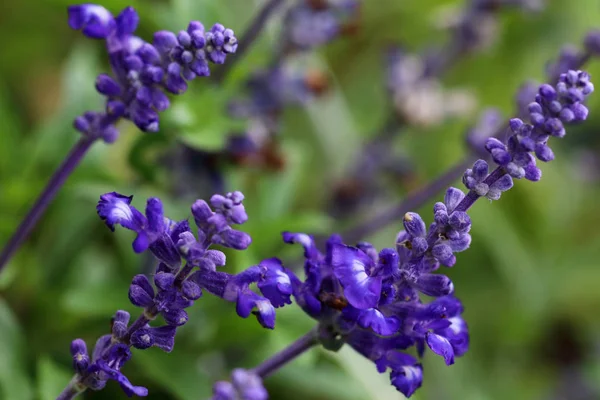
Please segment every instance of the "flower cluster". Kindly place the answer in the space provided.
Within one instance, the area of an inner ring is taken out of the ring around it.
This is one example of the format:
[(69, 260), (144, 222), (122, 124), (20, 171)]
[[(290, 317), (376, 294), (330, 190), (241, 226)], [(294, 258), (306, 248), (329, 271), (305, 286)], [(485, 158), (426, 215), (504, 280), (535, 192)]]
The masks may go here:
[[(583, 102), (588, 95), (593, 92), (594, 87), (588, 74), (582, 71), (571, 70), (560, 75), (558, 83), (554, 86), (546, 84), (540, 86), (534, 101), (528, 106), (529, 114), (529, 124), (518, 118), (510, 120), (510, 128), (513, 133), (508, 139), (506, 144), (495, 138), (488, 139), (485, 146), (495, 162), (513, 178), (525, 178), (532, 181), (538, 181), (541, 177), (541, 171), (536, 165), (535, 157), (541, 161), (546, 162), (553, 160), (555, 155), (547, 144), (549, 137), (564, 137), (565, 133), (564, 124), (582, 121), (587, 118), (588, 110)], [(465, 175), (464, 182), (469, 189), (476, 190), (478, 195), (486, 195), (488, 188), (492, 189), (487, 180), (487, 166), (479, 162), (478, 173), (475, 167)], [(493, 193), (490, 198), (494, 199), (499, 197), (499, 193)]]
[(301, 0), (287, 12), (284, 22), (285, 30), (283, 34), (284, 39), (282, 43), (284, 51), (298, 51), (307, 50), (328, 43), (346, 31), (351, 30), (357, 19), (360, 6), (359, 0)]
[[(440, 265), (451, 266), (457, 261), (453, 253), (467, 249), (471, 240), (468, 233), (471, 223), (465, 212), (451, 212), (464, 196), (460, 189), (450, 188), (444, 202), (435, 205), (435, 221), (427, 235), (425, 223), (417, 213), (407, 213), (404, 218), (404, 230), (398, 234), (396, 248), (387, 248), (378, 252), (370, 243), (362, 242), (353, 247), (345, 245), (339, 236), (332, 236), (327, 242), (325, 255), (319, 252), (312, 238), (304, 233), (283, 233), (283, 240), (289, 243), (300, 243), (304, 248), (306, 281), (302, 281), (295, 275), (288, 272), (292, 282), (294, 298), (307, 314), (318, 320), (325, 335), (322, 339), (325, 346), (334, 349), (345, 341), (361, 354), (374, 361), (380, 373), (390, 367), (392, 384), (408, 397), (422, 384), (422, 368), (415, 358), (400, 351), (415, 345), (421, 357), (426, 344), (434, 353), (443, 356), (448, 366), (454, 362), (454, 357), (464, 354), (468, 347), (468, 330), (461, 317), (462, 305), (453, 295), (454, 287), (448, 276), (433, 273)], [(421, 301), (419, 293), (438, 298), (427, 305)]]
[(132, 7), (126, 7), (116, 18), (102, 6), (91, 4), (69, 6), (69, 24), (71, 28), (81, 30), (86, 37), (105, 40), (113, 76), (106, 74), (99, 75), (96, 81), (96, 90), (107, 98), (104, 112), (87, 112), (76, 118), (74, 124), (75, 128), (85, 135), (94, 138), (100, 138), (109, 143), (117, 139), (118, 133), (115, 123), (122, 118), (133, 121), (142, 131), (154, 132), (159, 130), (159, 113), (167, 109), (170, 103), (167, 93), (180, 94), (187, 90), (187, 82), (199, 76), (206, 76), (210, 74), (209, 63), (224, 64), (227, 54), (235, 53), (237, 46), (237, 40), (232, 30), (216, 24), (207, 32), (201, 22), (195, 21), (190, 22), (187, 29), (176, 34), (168, 31), (155, 32), (152, 45), (134, 34), (140, 18)]
[[(588, 74), (581, 71), (570, 71), (561, 75), (556, 87), (541, 84), (534, 102), (529, 106), (531, 125), (516, 119), (511, 120), (510, 126), (514, 133), (505, 145), (496, 138), (488, 139), (486, 147), (500, 167), (490, 174), (488, 163), (480, 159), (463, 175), (463, 182), (470, 191), (467, 195), (453, 186), (447, 190), (444, 200), (433, 205), (434, 219), (428, 230), (422, 218), (416, 213), (406, 213), (403, 220), (404, 228), (396, 237), (396, 249), (386, 248), (379, 252), (369, 243), (358, 243), (355, 247), (345, 245), (339, 236), (331, 236), (327, 242), (325, 255), (321, 253), (310, 236), (303, 233), (283, 233), (284, 242), (301, 244), (304, 248), (304, 270), (306, 278), (302, 282), (293, 272), (284, 270), (290, 279), (294, 298), (306, 313), (320, 322), (323, 346), (334, 350), (346, 343), (375, 363), (378, 371), (383, 372), (390, 368), (390, 382), (407, 397), (422, 385), (423, 371), (416, 358), (401, 351), (414, 346), (421, 358), (426, 346), (444, 358), (447, 365), (454, 364), (454, 357), (463, 355), (468, 350), (469, 338), (467, 326), (461, 316), (463, 309), (461, 303), (453, 296), (454, 285), (446, 275), (434, 273), (440, 266), (453, 267), (456, 263), (455, 253), (466, 250), (471, 245), (471, 220), (466, 211), (481, 196), (494, 200), (513, 185), (512, 177), (538, 180), (541, 176), (531, 152), (543, 161), (552, 160), (546, 142), (550, 136), (564, 137), (563, 123), (581, 121), (587, 117), (587, 109), (581, 102), (594, 90)], [(434, 297), (433, 301), (424, 304), (419, 294)], [(277, 293), (287, 299), (288, 290)]]
[[(194, 234), (187, 220), (174, 221), (164, 216), (162, 202), (156, 198), (148, 199), (144, 214), (131, 205), (132, 197), (112, 192), (101, 196), (97, 206), (97, 213), (112, 231), (117, 224), (136, 233), (133, 248), (136, 253), (148, 250), (160, 261), (153, 275), (153, 285), (145, 274), (134, 276), (129, 289), (129, 299), (133, 305), (143, 308), (143, 312), (137, 320), (129, 325), (130, 315), (124, 311), (118, 311), (112, 321), (112, 334), (103, 336), (97, 343), (91, 361), (88, 355), (85, 344), (80, 338), (72, 343), (72, 352), (78, 384), (83, 388), (98, 390), (104, 387), (108, 379), (117, 380), (128, 395), (146, 396), (147, 389), (133, 386), (119, 370), (131, 356), (129, 346), (142, 350), (155, 346), (167, 352), (172, 351), (177, 328), (189, 321), (186, 309), (202, 296), (202, 288), (237, 303), (237, 313), (244, 318), (255, 312), (261, 325), (273, 329), (275, 321), (274, 308), (285, 304), (286, 298), (277, 298), (276, 292), (288, 290), (291, 294), (291, 285), (280, 263), (276, 259), (268, 260), (237, 275), (217, 271), (217, 267), (225, 266), (226, 260), (225, 253), (210, 247), (216, 245), (244, 251), (252, 241), (247, 234), (232, 227), (237, 224), (243, 224), (248, 218), (242, 203), (244, 197), (241, 191), (212, 196), (209, 204), (203, 200), (197, 200), (190, 209), (198, 231)], [(259, 289), (273, 299), (273, 303), (249, 289), (249, 283), (258, 282)], [(150, 322), (160, 315), (166, 324), (159, 326), (151, 326)]]

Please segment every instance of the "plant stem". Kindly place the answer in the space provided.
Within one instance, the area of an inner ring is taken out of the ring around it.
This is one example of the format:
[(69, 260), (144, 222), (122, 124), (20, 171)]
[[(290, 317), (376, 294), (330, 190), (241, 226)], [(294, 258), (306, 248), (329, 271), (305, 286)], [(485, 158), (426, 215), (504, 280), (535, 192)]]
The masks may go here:
[(59, 167), (55, 172), (38, 198), (18, 227), (3, 249), (0, 255), (0, 272), (18, 248), (27, 237), (67, 179), (83, 158), (96, 139), (87, 137), (82, 137), (75, 145)]
[(156, 306), (153, 306), (149, 309), (144, 311), (128, 328), (123, 338), (123, 342), (129, 344), (132, 335), (138, 330), (142, 328), (149, 322), (155, 318), (158, 313)]
[(229, 61), (221, 66), (213, 75), (213, 82), (220, 83), (224, 81), (227, 75), (237, 61), (240, 61), (243, 56), (259, 36), (271, 15), (275, 12), (278, 7), (283, 4), (284, 0), (268, 0), (263, 6), (261, 10), (256, 15), (248, 28), (244, 33), (239, 41), (240, 45), (234, 57)]
[(313, 329), (286, 348), (265, 361), (252, 370), (252, 372), (264, 379), (286, 364), (317, 344), (318, 343), (317, 330)]
[(346, 241), (351, 243), (361, 240), (371, 234), (388, 225), (397, 221), (408, 211), (417, 209), (441, 191), (448, 187), (451, 183), (460, 178), (464, 172), (475, 160), (473, 156), (469, 155), (463, 160), (452, 167), (449, 170), (427, 185), (416, 191), (410, 194), (398, 205), (383, 211), (366, 221), (358, 224), (342, 232), (341, 235)]
[(78, 383), (79, 376), (80, 375), (76, 374), (71, 381), (65, 388), (58, 396), (55, 400), (70, 400), (74, 398), (86, 390), (86, 387)]

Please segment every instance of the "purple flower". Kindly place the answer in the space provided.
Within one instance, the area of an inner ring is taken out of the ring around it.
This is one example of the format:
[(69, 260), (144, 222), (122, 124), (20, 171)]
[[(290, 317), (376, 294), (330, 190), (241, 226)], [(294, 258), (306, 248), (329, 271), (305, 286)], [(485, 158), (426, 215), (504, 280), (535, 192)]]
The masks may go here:
[(359, 309), (367, 309), (375, 307), (379, 301), (381, 293), (382, 277), (370, 276), (375, 270), (375, 266), (372, 259), (359, 249), (341, 245), (335, 245), (332, 249), (332, 254), (331, 261), (334, 274), (339, 280), (344, 288), (343, 292), (346, 298), (351, 305)]
[(93, 357), (93, 362), (90, 362), (85, 343), (83, 340), (79, 339), (74, 340), (71, 345), (71, 353), (73, 356), (73, 366), (78, 375), (77, 378), (79, 383), (93, 390), (101, 390), (106, 384), (107, 380), (114, 380), (118, 382), (127, 396), (147, 396), (148, 392), (147, 388), (132, 385), (125, 375), (120, 371), (123, 366), (131, 357), (131, 353), (128, 346), (124, 344), (117, 344), (111, 345), (111, 335), (105, 335), (98, 340), (95, 347)]
[(109, 35), (113, 33), (116, 28), (115, 20), (112, 14), (102, 6), (93, 4), (84, 4), (80, 5), (73, 5), (68, 7), (68, 22), (71, 29), (80, 30), (88, 37), (98, 39), (106, 39)]
[(234, 369), (232, 372), (232, 383), (224, 381), (217, 382), (213, 388), (213, 396), (211, 400), (235, 400), (239, 399), (250, 400), (264, 400), (268, 399), (268, 394), (263, 385), (261, 378), (257, 375), (249, 371), (241, 369)]
[[(547, 143), (551, 136), (562, 137), (566, 134), (565, 124), (582, 121), (587, 118), (588, 110), (583, 103), (587, 96), (593, 92), (594, 88), (587, 73), (582, 71), (569, 70), (561, 73), (555, 86), (544, 84), (539, 86), (535, 101), (528, 105), (528, 114), (529, 123), (517, 118), (512, 119), (509, 125), (513, 134), (509, 137), (506, 144), (494, 138), (487, 139), (486, 147), (493, 159), (510, 177), (519, 179), (524, 178), (533, 181), (541, 180), (541, 170), (537, 167), (535, 157), (541, 161), (546, 162), (553, 160), (555, 156)], [(475, 165), (473, 170), (468, 170), (464, 179), (465, 184), (479, 196), (484, 195), (491, 199), (499, 198), (501, 192), (510, 188), (513, 184), (503, 174), (490, 178), (485, 170), (480, 168), (479, 172), (475, 172)], [(477, 165), (482, 166), (483, 162), (478, 160)], [(488, 185), (488, 193), (484, 184)]]
[(118, 224), (137, 233), (137, 236), (133, 243), (133, 248), (136, 253), (142, 252), (149, 248), (157, 258), (173, 269), (178, 268), (180, 263), (180, 255), (173, 241), (172, 233), (177, 235), (189, 229), (187, 222), (174, 223), (164, 217), (161, 200), (154, 198), (148, 199), (145, 216), (130, 204), (133, 196), (124, 196), (112, 191), (101, 196), (97, 206), (97, 213), (105, 222), (110, 229), (114, 231), (114, 225)]
[(276, 258), (270, 258), (272, 259), (263, 260), (259, 265), (262, 271), (262, 275), (257, 285), (261, 292), (271, 303), (275, 307), (281, 307), (287, 304), (291, 304), (291, 297), (293, 290), (290, 276), (291, 272), (282, 266), (281, 261)]
[(390, 372), (390, 379), (393, 386), (407, 397), (409, 397), (422, 385), (423, 371), (421, 364), (414, 364), (416, 365), (400, 366)]
[(155, 34), (153, 45), (134, 35), (140, 18), (132, 7), (126, 7), (116, 18), (101, 5), (86, 4), (68, 7), (69, 25), (74, 29), (81, 29), (86, 36), (101, 39), (105, 38), (112, 74), (100, 74), (96, 81), (96, 90), (107, 98), (104, 112), (87, 112), (75, 119), (74, 124), (75, 128), (85, 135), (94, 138), (100, 138), (109, 143), (114, 142), (119, 134), (114, 124), (121, 118), (129, 119), (144, 132), (155, 132), (159, 130), (159, 113), (171, 106), (166, 92), (180, 94), (187, 90), (187, 82), (198, 76), (208, 76), (210, 72), (208, 62), (223, 64), (227, 54), (235, 53), (237, 46), (237, 40), (232, 30), (216, 23), (210, 31), (205, 33), (202, 24), (197, 21), (190, 22), (187, 31), (182, 31), (177, 35), (167, 31), (160, 31)]
[(111, 348), (106, 359), (97, 359), (88, 369), (87, 373), (96, 373), (101, 379), (108, 380), (108, 379), (117, 381), (127, 396), (148, 396), (148, 390), (144, 387), (132, 385), (125, 375), (120, 372), (120, 370), (125, 363), (131, 358), (131, 353), (127, 345), (121, 344), (117, 344)]
[(153, 346), (157, 347), (166, 352), (171, 352), (174, 346), (174, 342), (176, 331), (176, 326), (169, 325), (158, 327), (151, 327), (147, 324), (145, 327), (134, 332), (131, 338), (131, 343), (135, 348), (142, 349), (146, 349)]
[(89, 366), (90, 360), (87, 349), (86, 343), (81, 339), (75, 339), (71, 344), (70, 352), (73, 358), (73, 368), (76, 372), (80, 374), (85, 372)]

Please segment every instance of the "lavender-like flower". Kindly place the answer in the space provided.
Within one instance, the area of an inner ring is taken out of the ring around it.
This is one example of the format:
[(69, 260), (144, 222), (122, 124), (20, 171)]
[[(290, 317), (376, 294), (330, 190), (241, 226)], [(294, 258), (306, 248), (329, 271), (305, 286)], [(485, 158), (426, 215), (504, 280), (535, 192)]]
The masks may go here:
[[(541, 84), (534, 102), (529, 107), (530, 125), (518, 119), (511, 120), (512, 135), (506, 145), (493, 137), (488, 140), (486, 147), (499, 167), (490, 174), (488, 163), (480, 159), (464, 173), (463, 182), (470, 190), (467, 195), (457, 188), (449, 187), (443, 201), (434, 204), (434, 222), (428, 227), (417, 213), (406, 213), (403, 220), (404, 228), (397, 236), (395, 249), (389, 248), (378, 251), (368, 243), (362, 242), (353, 247), (343, 244), (339, 236), (334, 235), (327, 241), (325, 255), (318, 250), (312, 237), (303, 233), (283, 233), (284, 242), (301, 244), (304, 248), (304, 282), (289, 270), (281, 269), (289, 278), (296, 301), (306, 313), (318, 321), (320, 342), (327, 348), (335, 351), (346, 342), (358, 352), (374, 362), (379, 372), (390, 370), (390, 382), (408, 398), (422, 385), (423, 369), (415, 357), (402, 352), (414, 345), (420, 358), (427, 347), (450, 365), (468, 350), (469, 341), (468, 326), (462, 317), (463, 307), (454, 296), (454, 285), (448, 277), (434, 272), (442, 266), (451, 267), (456, 264), (456, 253), (466, 250), (471, 245), (471, 221), (467, 211), (480, 196), (495, 200), (513, 185), (513, 178), (525, 178), (535, 181), (540, 179), (542, 173), (536, 166), (532, 151), (541, 161), (550, 161), (553, 157), (547, 143), (549, 136), (563, 137), (565, 133), (563, 124), (585, 120), (588, 110), (581, 102), (594, 90), (587, 73), (572, 70), (561, 75), (555, 87)], [(290, 347), (307, 348), (311, 341), (302, 339)], [(281, 366), (283, 357), (279, 355), (273, 358), (272, 364)], [(427, 304), (422, 301), (420, 294), (436, 298)], [(287, 359), (293, 358), (298, 352), (290, 350)], [(272, 301), (273, 294), (263, 293)]]
[(132, 120), (142, 131), (154, 132), (159, 130), (159, 112), (166, 110), (171, 103), (166, 93), (179, 94), (187, 90), (187, 82), (198, 76), (210, 75), (209, 63), (224, 64), (227, 54), (236, 53), (237, 41), (233, 31), (217, 23), (207, 32), (199, 21), (191, 21), (186, 31), (182, 31), (177, 35), (166, 30), (155, 33), (153, 45), (134, 35), (139, 21), (138, 13), (131, 7), (127, 7), (116, 17), (103, 7), (94, 3), (68, 6), (68, 23), (71, 28), (79, 30), (89, 38), (105, 40), (113, 75), (101, 74), (96, 78), (96, 90), (107, 98), (104, 111), (88, 111), (74, 119), (74, 127), (83, 135), (53, 176), (0, 254), (0, 271), (35, 225), (68, 177), (73, 171), (93, 144), (100, 139), (108, 143), (114, 142), (120, 134), (115, 124), (122, 119)]
[(136, 11), (131, 7), (126, 7), (116, 18), (101, 6), (88, 4), (69, 7), (69, 25), (74, 29), (81, 30), (87, 37), (105, 40), (113, 75), (103, 74), (99, 75), (96, 81), (96, 90), (107, 98), (105, 112), (88, 112), (74, 120), (76, 129), (85, 135), (102, 138), (109, 143), (115, 140), (118, 134), (115, 124), (120, 118), (130, 119), (143, 131), (154, 132), (159, 129), (159, 118), (158, 113), (167, 109), (170, 103), (166, 93), (181, 94), (187, 90), (187, 82), (197, 77), (210, 75), (209, 63), (224, 64), (227, 54), (234, 53), (237, 48), (237, 40), (232, 30), (216, 24), (207, 32), (199, 21), (191, 21), (187, 29), (176, 34), (168, 31), (160, 31), (154, 34), (152, 45), (134, 35), (139, 21)]
[[(435, 353), (442, 356), (448, 365), (454, 363), (454, 357), (464, 354), (468, 346), (468, 331), (461, 317), (462, 306), (452, 295), (455, 287), (447, 276), (433, 273), (441, 264), (451, 266), (456, 262), (454, 252), (465, 250), (470, 245), (470, 221), (466, 213), (447, 213), (465, 196), (460, 190), (451, 188), (447, 194), (445, 203), (436, 204), (436, 221), (427, 235), (424, 221), (415, 213), (406, 214), (404, 221), (405, 230), (398, 234), (396, 249), (384, 249), (379, 252), (370, 244), (362, 242), (355, 247), (344, 245), (339, 237), (333, 235), (327, 243), (326, 254), (319, 253), (311, 236), (300, 233), (283, 233), (283, 239), (289, 243), (299, 243), (304, 247), (306, 280), (302, 282), (299, 278), (290, 273), (296, 301), (309, 315), (318, 320), (322, 332), (328, 333), (320, 338), (324, 346), (331, 349), (340, 348), (340, 339), (374, 362), (380, 372), (391, 369), (391, 383), (408, 397), (422, 384), (422, 368), (412, 356), (399, 352), (415, 345), (422, 357), (425, 344)], [(419, 293), (439, 298), (428, 305), (421, 302)]]
[[(220, 246), (243, 250), (250, 245), (251, 239), (249, 235), (232, 227), (246, 222), (248, 218), (243, 203), (244, 195), (240, 192), (212, 196), (209, 204), (203, 200), (196, 200), (191, 209), (198, 234), (193, 233), (187, 220), (174, 221), (164, 216), (162, 202), (156, 198), (148, 199), (144, 215), (131, 205), (132, 197), (113, 192), (101, 196), (97, 206), (97, 213), (112, 231), (118, 225), (137, 233), (132, 249), (138, 253), (148, 250), (160, 261), (153, 275), (153, 283), (144, 275), (135, 275), (129, 289), (129, 299), (133, 305), (144, 309), (139, 318), (130, 324), (130, 314), (120, 310), (113, 316), (111, 333), (100, 338), (90, 359), (85, 343), (80, 338), (72, 342), (71, 349), (76, 376), (59, 398), (63, 400), (72, 398), (86, 389), (101, 390), (109, 379), (117, 381), (128, 395), (147, 396), (147, 389), (133, 386), (120, 370), (131, 357), (130, 346), (142, 350), (155, 346), (168, 353), (173, 350), (177, 328), (189, 321), (186, 309), (202, 296), (204, 289), (229, 301), (236, 302), (238, 314), (245, 318), (254, 313), (262, 326), (273, 329), (275, 322), (274, 308), (291, 303), (292, 288), (288, 273), (277, 259), (269, 259), (236, 275), (221, 272), (216, 269), (226, 264), (225, 253), (211, 247)], [(242, 374), (235, 374), (234, 385), (248, 385), (249, 380)], [(257, 283), (264, 297), (248, 288), (251, 283)], [(151, 323), (160, 314), (166, 324), (157, 326)]]

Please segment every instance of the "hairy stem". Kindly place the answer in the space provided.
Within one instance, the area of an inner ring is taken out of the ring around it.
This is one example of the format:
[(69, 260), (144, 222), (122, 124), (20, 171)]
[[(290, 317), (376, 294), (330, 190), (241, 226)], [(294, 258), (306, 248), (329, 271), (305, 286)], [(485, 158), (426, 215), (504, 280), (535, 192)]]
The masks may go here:
[(263, 362), (251, 371), (263, 379), (274, 373), (280, 368), (317, 344), (318, 344), (318, 331), (314, 329), (309, 332), (278, 353)]
[(69, 400), (74, 398), (85, 391), (87, 388), (79, 383), (79, 376), (80, 375), (76, 374), (62, 392), (57, 396), (56, 400)]
[(241, 60), (243, 56), (248, 50), (259, 36), (271, 15), (275, 12), (278, 7), (284, 3), (284, 0), (268, 0), (263, 6), (261, 10), (255, 16), (250, 25), (239, 40), (240, 45), (234, 57), (224, 65), (213, 74), (213, 80), (217, 83), (223, 82), (235, 63)]
[(0, 272), (34, 227), (67, 179), (81, 161), (96, 139), (87, 137), (82, 137), (71, 150), (63, 162), (55, 172), (38, 198), (5, 246), (0, 254)]
[(150, 309), (146, 310), (129, 326), (125, 335), (123, 338), (123, 342), (129, 344), (132, 335), (138, 330), (142, 328), (149, 322), (155, 318), (158, 313), (156, 306), (152, 306)]

